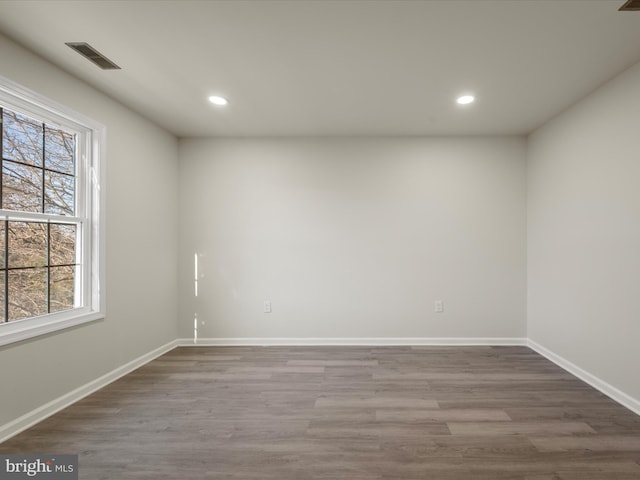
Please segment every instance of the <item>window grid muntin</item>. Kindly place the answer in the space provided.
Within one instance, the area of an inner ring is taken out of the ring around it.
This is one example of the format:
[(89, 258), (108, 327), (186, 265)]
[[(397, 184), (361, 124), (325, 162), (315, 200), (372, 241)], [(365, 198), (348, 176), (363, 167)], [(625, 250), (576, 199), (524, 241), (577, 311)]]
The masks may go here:
[[(79, 307), (76, 291), (82, 266), (78, 262), (78, 239), (81, 234), (79, 225), (72, 223), (65, 222), (65, 223), (45, 221), (41, 222), (36, 222), (30, 221), (30, 223), (41, 223), (46, 225), (47, 232), (46, 251), (46, 261), (44, 265), (22, 266), (11, 266), (8, 259), (9, 255), (10, 241), (9, 237), (10, 223), (27, 223), (22, 220), (5, 219), (0, 221), (4, 228), (4, 247), (2, 253), (4, 260), (3, 265), (0, 270), (4, 275), (4, 317), (0, 319), (0, 323), (5, 323), (17, 321), (32, 317), (28, 317), (15, 320), (9, 320), (9, 307), (10, 295), (9, 297), (10, 277), (9, 272), (24, 271), (46, 269), (47, 275), (46, 294), (47, 298), (46, 307), (47, 313), (53, 313), (51, 309), (52, 302), (51, 295), (51, 273), (52, 269), (64, 267), (74, 267), (74, 303), (67, 310)], [(51, 226), (59, 225), (72, 226), (76, 227), (74, 246), (74, 256), (76, 260), (74, 263), (52, 263), (51, 258), (52, 245), (51, 236)], [(56, 313), (63, 310), (55, 310)]]
[[(36, 120), (28, 113), (23, 113), (12, 107), (8, 109), (0, 105), (0, 172), (4, 172), (4, 166), (5, 162), (38, 169), (42, 172), (41, 199), (40, 206), (41, 212), (33, 212), (4, 209), (4, 180), (0, 173), (0, 210), (4, 227), (4, 247), (2, 253), (4, 261), (0, 270), (4, 276), (4, 309), (3, 316), (0, 320), (0, 324), (25, 320), (36, 317), (26, 317), (13, 320), (9, 320), (10, 288), (9, 271), (25, 271), (46, 268), (46, 314), (51, 314), (51, 268), (74, 267), (74, 298), (73, 305), (68, 310), (83, 306), (83, 279), (85, 272), (82, 263), (83, 218), (77, 216), (80, 210), (84, 211), (79, 202), (78, 181), (80, 164), (78, 160), (79, 154), (79, 142), (84, 136), (52, 123), (42, 122), (42, 157), (41, 166), (6, 158), (4, 154), (4, 128), (3, 124), (5, 110)], [(9, 225), (13, 222), (20, 222), (43, 223), (47, 224), (46, 247), (46, 266), (29, 266), (13, 267), (9, 265)], [(73, 198), (73, 216), (46, 213), (46, 172), (51, 172), (74, 179)], [(72, 135), (74, 144), (72, 159), (73, 163), (74, 174), (47, 167), (46, 154), (47, 128), (57, 130)], [(75, 225), (74, 255), (76, 259), (75, 263), (51, 265), (51, 225)]]
[[(4, 128), (0, 128), (0, 150), (2, 153), (0, 160), (0, 172), (4, 172), (4, 163), (9, 162), (10, 164), (19, 165), (29, 168), (33, 168), (41, 171), (41, 189), (42, 195), (40, 203), (40, 212), (35, 213), (46, 213), (47, 188), (46, 187), (47, 172), (54, 173), (65, 177), (74, 179), (73, 198), (73, 212), (71, 216), (78, 216), (78, 144), (79, 136), (77, 132), (70, 131), (63, 126), (52, 123), (43, 122), (41, 122), (42, 130), (41, 165), (34, 164), (4, 157)], [(61, 131), (71, 135), (73, 139), (73, 148), (72, 157), (74, 173), (70, 174), (62, 170), (47, 167), (47, 129)], [(0, 106), (0, 127), (2, 127), (5, 110), (17, 115), (21, 115), (36, 121), (29, 113), (18, 112), (14, 109), (10, 109)], [(0, 180), (0, 209), (4, 209), (4, 182)]]

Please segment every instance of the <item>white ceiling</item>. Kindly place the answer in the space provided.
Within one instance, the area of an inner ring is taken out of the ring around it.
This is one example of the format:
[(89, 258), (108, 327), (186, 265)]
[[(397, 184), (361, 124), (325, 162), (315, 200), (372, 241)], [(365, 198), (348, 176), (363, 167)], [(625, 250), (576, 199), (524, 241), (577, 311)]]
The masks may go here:
[[(455, 0), (433, 1), (302, 0), (196, 1), (181, 0), (71, 1), (1, 1), (0, 6), (0, 31), (179, 136), (396, 135), (526, 134), (640, 59), (640, 12), (617, 12), (624, 0)], [(65, 42), (85, 41), (122, 67), (121, 71), (103, 71), (65, 46)], [(454, 98), (468, 91), (478, 96), (475, 105), (460, 108)], [(214, 93), (225, 95), (231, 103), (224, 109), (214, 107), (205, 100)]]

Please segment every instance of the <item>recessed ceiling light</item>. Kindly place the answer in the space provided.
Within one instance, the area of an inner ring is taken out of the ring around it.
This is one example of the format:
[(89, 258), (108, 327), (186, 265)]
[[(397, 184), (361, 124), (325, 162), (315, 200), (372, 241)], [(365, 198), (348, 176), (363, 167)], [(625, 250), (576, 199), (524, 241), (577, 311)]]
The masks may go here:
[(209, 96), (209, 101), (214, 104), (220, 106), (224, 106), (228, 104), (228, 100), (226, 98), (219, 96)]
[(457, 103), (463, 105), (469, 104), (475, 101), (475, 97), (471, 95), (464, 95), (457, 98)]

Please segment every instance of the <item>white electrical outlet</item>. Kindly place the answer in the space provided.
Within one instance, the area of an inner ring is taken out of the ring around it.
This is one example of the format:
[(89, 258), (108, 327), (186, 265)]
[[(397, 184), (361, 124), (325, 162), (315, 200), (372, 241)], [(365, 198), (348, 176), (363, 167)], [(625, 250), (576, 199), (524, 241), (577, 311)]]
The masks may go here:
[(270, 313), (272, 312), (271, 301), (269, 300), (265, 300), (264, 303), (264, 313)]
[(436, 300), (434, 304), (434, 309), (436, 313), (443, 313), (444, 311), (444, 302), (441, 300)]

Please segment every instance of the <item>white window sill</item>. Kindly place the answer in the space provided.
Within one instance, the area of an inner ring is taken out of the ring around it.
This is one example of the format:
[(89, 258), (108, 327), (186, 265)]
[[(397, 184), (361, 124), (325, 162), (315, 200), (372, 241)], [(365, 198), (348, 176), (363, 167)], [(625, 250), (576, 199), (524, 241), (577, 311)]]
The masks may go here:
[(102, 319), (106, 316), (101, 312), (92, 312), (87, 309), (77, 309), (69, 311), (56, 313), (28, 319), (14, 321), (0, 324), (0, 346), (23, 341), (32, 338), (48, 334), (86, 323)]

